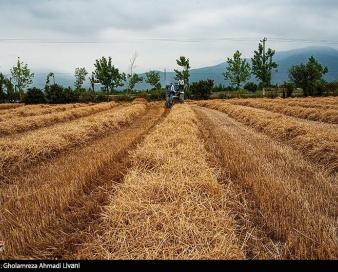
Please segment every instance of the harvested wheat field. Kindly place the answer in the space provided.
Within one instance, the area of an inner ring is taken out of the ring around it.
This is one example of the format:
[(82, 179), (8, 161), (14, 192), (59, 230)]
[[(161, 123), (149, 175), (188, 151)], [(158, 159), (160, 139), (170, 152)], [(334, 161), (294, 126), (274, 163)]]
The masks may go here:
[(0, 105), (0, 210), (1, 214), (0, 239), (5, 244), (0, 259), (232, 259), (338, 259), (338, 115), (337, 98), (326, 98), (209, 100), (175, 105), (169, 110), (164, 108), (163, 102), (148, 102), (139, 98), (131, 103), (74, 104), (49, 106)]

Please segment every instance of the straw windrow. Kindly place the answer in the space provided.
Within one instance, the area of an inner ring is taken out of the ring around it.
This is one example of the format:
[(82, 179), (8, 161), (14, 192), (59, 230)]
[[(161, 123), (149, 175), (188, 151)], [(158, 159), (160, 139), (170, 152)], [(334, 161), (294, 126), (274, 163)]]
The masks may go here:
[(19, 170), (26, 167), (47, 157), (51, 157), (65, 149), (78, 145), (83, 144), (99, 136), (117, 129), (126, 124), (131, 123), (135, 117), (145, 112), (147, 105), (142, 102), (105, 112), (83, 118), (66, 123), (33, 131), (14, 139), (10, 137), (0, 139), (0, 179), (11, 173), (15, 173)]
[(107, 103), (95, 105), (85, 106), (61, 110), (58, 109), (50, 113), (32, 116), (28, 118), (22, 117), (11, 118), (4, 121), (0, 122), (0, 136), (11, 135), (21, 132), (49, 126), (59, 123), (73, 120), (93, 114), (111, 109), (119, 104), (112, 102), (111, 103)]
[(237, 242), (232, 219), (227, 208), (227, 192), (217, 181), (212, 169), (208, 165), (206, 159), (206, 152), (200, 139), (195, 116), (189, 106), (180, 105), (175, 107), (164, 122), (158, 126), (156, 130), (145, 138), (144, 144), (140, 146), (134, 155), (134, 165), (104, 213), (104, 234), (99, 238), (84, 251), (81, 257), (89, 258), (128, 259), (240, 259), (245, 258), (243, 252)]
[(306, 104), (294, 102), (294, 103), (278, 99), (274, 100), (262, 99), (250, 99), (246, 100), (229, 100), (229, 103), (236, 105), (248, 106), (250, 107), (263, 109), (278, 113), (281, 113), (286, 115), (309, 120), (325, 122), (334, 124), (338, 124), (338, 107), (334, 108), (325, 108), (311, 107), (311, 104), (307, 104), (307, 107), (304, 107)]
[(258, 109), (235, 105), (218, 100), (214, 101), (202, 101), (197, 104), (224, 112), (234, 119), (252, 127), (259, 131), (263, 132), (271, 137), (280, 141), (285, 142), (297, 150), (301, 151), (307, 158), (313, 162), (317, 163), (323, 167), (328, 171), (335, 174), (338, 170), (338, 144), (337, 131), (333, 129), (320, 130), (320, 125), (309, 124), (284, 115), (271, 112), (268, 114)]

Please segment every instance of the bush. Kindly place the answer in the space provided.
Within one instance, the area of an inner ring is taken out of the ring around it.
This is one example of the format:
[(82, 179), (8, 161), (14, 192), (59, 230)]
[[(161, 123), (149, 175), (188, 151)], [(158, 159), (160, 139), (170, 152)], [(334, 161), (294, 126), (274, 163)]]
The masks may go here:
[(251, 92), (256, 92), (258, 88), (257, 84), (256, 84), (252, 82), (248, 82), (248, 83), (244, 85), (244, 89)]
[(214, 82), (213, 80), (201, 80), (201, 81), (193, 83), (190, 87), (191, 93), (193, 98), (196, 99), (209, 99), (211, 92), (213, 88)]
[(125, 94), (116, 95), (113, 97), (113, 101), (120, 102), (128, 102), (133, 101), (134, 97), (133, 97), (129, 95), (124, 93)]
[(325, 94), (327, 95), (331, 95), (338, 94), (338, 81), (334, 81), (336, 82), (330, 82), (326, 83), (324, 89), (325, 87)]
[(149, 101), (150, 100), (149, 95), (147, 92), (141, 91), (143, 92), (140, 92), (135, 94), (137, 98), (138, 97), (139, 98), (143, 98)]
[(39, 89), (34, 87), (35, 88), (30, 88), (25, 95), (24, 99), (24, 103), (29, 104), (38, 104), (45, 103), (46, 101), (45, 95), (44, 95), (43, 91)]
[(223, 86), (225, 85), (220, 84), (218, 85), (213, 87), (212, 92), (224, 92), (228, 90), (228, 87)]
[(158, 90), (153, 90), (149, 92), (149, 100), (154, 101), (158, 100), (162, 100), (165, 99), (165, 91), (161, 89), (156, 89)]
[[(79, 93), (78, 100), (79, 102), (84, 103), (95, 102), (96, 100), (96, 93), (92, 90), (83, 90)], [(106, 95), (105, 100), (106, 102), (108, 98), (108, 97)]]
[(284, 98), (291, 97), (295, 89), (295, 84), (290, 82), (284, 82), (284, 84), (280, 87), (282, 87), (283, 97)]
[(220, 99), (226, 99), (227, 97), (225, 93), (221, 93), (217, 95), (217, 98)]
[(45, 95), (48, 102), (49, 103), (55, 104), (62, 103), (66, 103), (63, 101), (65, 101), (64, 97), (63, 88), (62, 86), (57, 84), (52, 84), (54, 85), (46, 86), (45, 91)]
[(96, 94), (95, 98), (95, 102), (105, 102), (109, 100), (109, 96), (108, 96), (104, 93), (102, 92), (100, 92)]
[(68, 87), (63, 90), (64, 103), (71, 103), (78, 102), (79, 98), (78, 94), (77, 92), (72, 90), (71, 87)]

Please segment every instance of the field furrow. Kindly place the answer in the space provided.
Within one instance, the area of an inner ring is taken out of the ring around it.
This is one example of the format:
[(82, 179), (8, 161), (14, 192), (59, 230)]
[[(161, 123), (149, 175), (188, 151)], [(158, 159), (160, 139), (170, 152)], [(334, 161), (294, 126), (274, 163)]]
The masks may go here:
[(37, 129), (42, 127), (46, 127), (60, 123), (69, 121), (88, 116), (93, 114), (111, 109), (119, 104), (112, 102), (110, 103), (106, 103), (90, 106), (85, 106), (68, 109), (60, 110), (56, 110), (51, 113), (47, 114), (31, 116), (27, 118), (20, 117), (14, 118), (0, 122), (0, 136), (12, 135), (21, 132)]
[(259, 99), (255, 100), (229, 100), (229, 103), (235, 105), (239, 105), (268, 110), (273, 112), (285, 114), (286, 115), (309, 120), (325, 122), (334, 124), (338, 124), (338, 108), (334, 109), (313, 108), (309, 107), (296, 106), (284, 105), (283, 101), (267, 100), (263, 100)]
[(146, 137), (142, 145), (138, 148), (133, 156), (133, 166), (125, 177), (104, 213), (104, 221), (101, 227), (104, 232), (97, 239), (87, 245), (80, 253), (79, 258), (128, 259), (240, 259), (245, 258), (235, 234), (235, 226), (228, 210), (228, 199), (227, 190), (218, 183), (213, 171), (208, 165), (206, 158), (207, 154), (199, 137), (196, 117), (188, 105), (177, 105), (160, 125), (150, 134)]
[(89, 145), (77, 148), (49, 162), (40, 165), (13, 178), (13, 184), (2, 184), (0, 188), (2, 223), (0, 227), (0, 239), (6, 242), (6, 249), (1, 258), (64, 258), (75, 251), (78, 245), (86, 241), (90, 241), (95, 234), (96, 226), (100, 221), (100, 215), (104, 205), (109, 204), (109, 195), (114, 192), (115, 184), (121, 180), (130, 163), (130, 152), (151, 128), (165, 117), (166, 113), (161, 105), (153, 103), (146, 113), (138, 118), (134, 122), (118, 131), (96, 140)]
[(124, 125), (131, 123), (135, 117), (145, 112), (147, 105), (141, 101), (136, 103), (94, 115), (58, 125), (37, 130), (24, 134), (20, 137), (12, 138), (0, 138), (0, 178), (9, 181), (8, 176), (39, 161), (48, 157), (52, 157), (61, 151), (77, 145), (85, 144), (92, 139), (105, 134), (110, 133)]
[(336, 200), (338, 193), (338, 188), (334, 179), (302, 158), (301, 154), (289, 147), (274, 141), (262, 134), (258, 134), (254, 131), (234, 121), (223, 113), (209, 109), (196, 107), (195, 109), (201, 121), (202, 130), (210, 152), (216, 154), (222, 174), (220, 176), (225, 182), (230, 183), (234, 192), (232, 197), (239, 199), (230, 203), (239, 203), (231, 209), (237, 214), (237, 221), (242, 227), (238, 236), (247, 241), (245, 248), (247, 256), (254, 258), (299, 259), (336, 259), (338, 255), (337, 223), (338, 209)]
[(198, 105), (218, 110), (226, 113), (234, 119), (254, 128), (258, 131), (263, 132), (273, 138), (286, 143), (298, 150), (306, 157), (310, 160), (320, 165), (328, 171), (332, 173), (337, 173), (338, 169), (338, 138), (337, 131), (333, 129), (320, 130), (318, 126), (299, 121), (290, 117), (276, 113), (272, 113), (262, 112), (261, 110), (232, 104), (217, 100), (219, 101), (202, 101), (198, 103)]

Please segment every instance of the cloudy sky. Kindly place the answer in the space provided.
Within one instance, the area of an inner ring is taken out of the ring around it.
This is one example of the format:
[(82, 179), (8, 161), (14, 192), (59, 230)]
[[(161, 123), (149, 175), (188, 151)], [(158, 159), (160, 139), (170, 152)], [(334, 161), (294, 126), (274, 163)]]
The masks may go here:
[(135, 50), (138, 54), (136, 71), (143, 72), (150, 69), (167, 70), (175, 69), (175, 59), (182, 54), (189, 57), (193, 68), (217, 64), (222, 62), (238, 48), (245, 57), (250, 57), (260, 38), (268, 37), (268, 45), (278, 51), (309, 46), (324, 45), (337, 48), (338, 19), (338, 0), (261, 0), (251, 1), (239, 0), (235, 1), (223, 0), (97, 0), (0, 0), (0, 71), (7, 72), (19, 56), (35, 71), (49, 70), (56, 72), (73, 73), (75, 67), (83, 66), (92, 71), (94, 60), (102, 56), (111, 56), (114, 63), (123, 71), (127, 70), (130, 57)]

